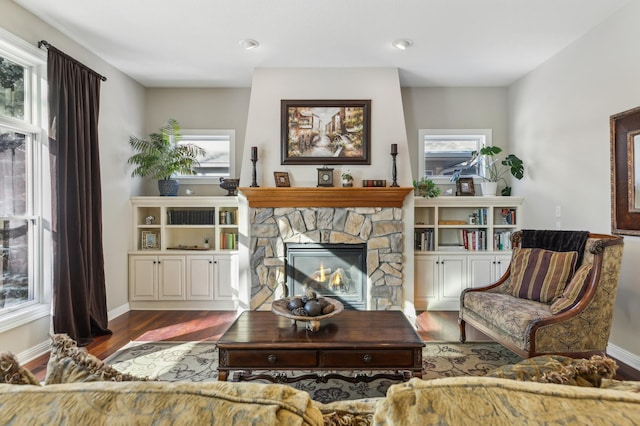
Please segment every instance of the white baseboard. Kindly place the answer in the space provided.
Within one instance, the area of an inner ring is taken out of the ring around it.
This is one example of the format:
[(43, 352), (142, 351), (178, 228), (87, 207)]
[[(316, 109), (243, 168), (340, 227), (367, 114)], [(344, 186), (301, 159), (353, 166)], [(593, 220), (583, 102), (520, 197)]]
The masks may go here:
[(640, 371), (640, 356), (639, 356), (617, 346), (609, 343), (607, 347), (607, 355), (639, 371)]
[(108, 321), (110, 321), (119, 316), (130, 311), (130, 303), (126, 303), (109, 311), (108, 312)]
[[(50, 351), (51, 343), (49, 339), (22, 352), (18, 353), (16, 356), (19, 362), (22, 364), (26, 363), (36, 358), (45, 354)], [(127, 303), (108, 312), (108, 320), (110, 321), (115, 318), (129, 311), (130, 309), (129, 304)]]
[(37, 345), (17, 354), (16, 356), (20, 364), (24, 364), (36, 358), (45, 354), (50, 351), (51, 346), (51, 342), (48, 338), (47, 340)]

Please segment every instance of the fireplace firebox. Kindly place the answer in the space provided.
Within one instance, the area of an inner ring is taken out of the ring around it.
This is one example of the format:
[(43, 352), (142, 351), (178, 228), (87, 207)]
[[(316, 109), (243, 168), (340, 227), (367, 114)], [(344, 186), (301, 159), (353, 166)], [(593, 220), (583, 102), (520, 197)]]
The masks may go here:
[(286, 277), (287, 291), (290, 296), (304, 294), (306, 289), (312, 289), (320, 296), (331, 297), (341, 301), (346, 308), (362, 310), (366, 309), (367, 270), (366, 265), (366, 244), (356, 244), (286, 243)]

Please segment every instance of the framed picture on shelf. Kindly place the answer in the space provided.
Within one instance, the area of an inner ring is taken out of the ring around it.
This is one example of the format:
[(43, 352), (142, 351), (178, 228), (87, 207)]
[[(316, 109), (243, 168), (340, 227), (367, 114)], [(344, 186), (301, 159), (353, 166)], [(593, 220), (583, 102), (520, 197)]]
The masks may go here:
[(457, 188), (457, 194), (455, 195), (462, 196), (475, 196), (475, 192), (473, 178), (459, 178), (456, 184)]
[(158, 247), (158, 242), (157, 235), (155, 232), (147, 231), (142, 231), (142, 249), (157, 249)]
[(274, 172), (274, 176), (275, 182), (276, 187), (290, 187), (290, 183), (289, 176), (288, 172)]
[(371, 100), (281, 100), (281, 164), (296, 164), (300, 165), (319, 164), (354, 164), (371, 165), (371, 142), (370, 138), (371, 118)]

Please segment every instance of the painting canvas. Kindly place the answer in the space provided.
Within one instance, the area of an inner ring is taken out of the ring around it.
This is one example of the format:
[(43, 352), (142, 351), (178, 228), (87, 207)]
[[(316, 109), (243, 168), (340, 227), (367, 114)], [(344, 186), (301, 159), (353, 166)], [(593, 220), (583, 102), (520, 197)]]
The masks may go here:
[(371, 100), (281, 100), (281, 164), (371, 164), (370, 117)]

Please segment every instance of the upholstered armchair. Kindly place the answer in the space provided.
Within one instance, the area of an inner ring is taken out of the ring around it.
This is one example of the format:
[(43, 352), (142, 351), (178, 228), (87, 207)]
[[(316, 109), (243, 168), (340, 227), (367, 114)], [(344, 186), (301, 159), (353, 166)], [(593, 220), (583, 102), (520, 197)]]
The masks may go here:
[[(459, 317), (460, 341), (466, 342), (465, 325), (470, 325), (521, 356), (527, 358), (545, 354), (561, 354), (574, 357), (582, 357), (605, 352), (610, 332), (623, 250), (623, 237), (609, 235), (583, 233), (582, 254), (567, 247), (559, 252), (522, 246), (523, 233), (543, 233), (546, 238), (566, 237), (570, 231), (525, 231), (515, 232), (512, 238), (514, 252), (509, 268), (497, 282), (484, 287), (466, 289), (461, 293)], [(536, 280), (531, 277), (537, 275), (539, 279), (535, 285), (527, 282)], [(550, 281), (566, 280), (559, 285)]]

